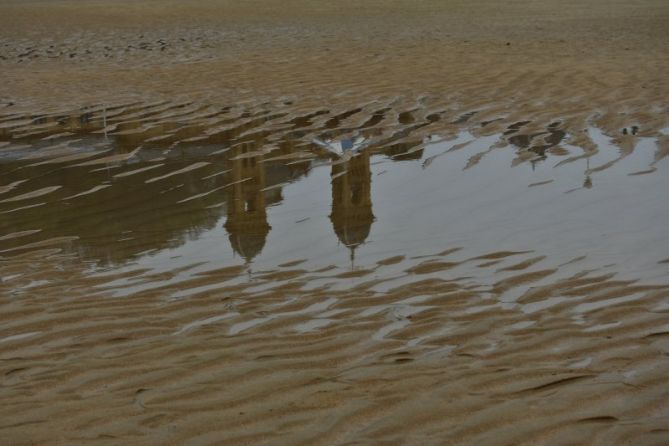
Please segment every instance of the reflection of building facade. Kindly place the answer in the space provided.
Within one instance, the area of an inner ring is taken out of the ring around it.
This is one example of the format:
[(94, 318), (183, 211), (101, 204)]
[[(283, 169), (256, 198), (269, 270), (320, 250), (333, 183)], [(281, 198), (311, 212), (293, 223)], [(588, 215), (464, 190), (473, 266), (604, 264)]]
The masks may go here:
[(336, 235), (341, 242), (351, 250), (351, 259), (353, 260), (355, 248), (364, 243), (368, 236), (374, 219), (372, 211), (371, 188), (370, 156), (368, 151), (362, 151), (347, 161), (333, 164), (332, 171), (332, 212), (330, 216)]
[(249, 262), (261, 252), (265, 244), (266, 238), (271, 228), (267, 221), (265, 194), (263, 190), (265, 186), (265, 173), (261, 155), (247, 155), (256, 148), (254, 143), (243, 143), (230, 150), (230, 167), (231, 171), (229, 175), (232, 185), (227, 188), (227, 219), (225, 225), (233, 250)]

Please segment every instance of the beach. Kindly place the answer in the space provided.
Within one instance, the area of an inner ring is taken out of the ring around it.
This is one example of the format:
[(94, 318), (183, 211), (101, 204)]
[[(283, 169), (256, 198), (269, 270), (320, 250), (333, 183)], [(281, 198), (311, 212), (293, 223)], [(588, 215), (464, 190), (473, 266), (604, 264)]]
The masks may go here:
[(316, 1), (0, 0), (0, 439), (1, 444), (261, 445), (407, 444), (462, 445), (661, 445), (669, 443), (669, 160), (669, 3), (657, 0), (607, 1), (369, 0)]

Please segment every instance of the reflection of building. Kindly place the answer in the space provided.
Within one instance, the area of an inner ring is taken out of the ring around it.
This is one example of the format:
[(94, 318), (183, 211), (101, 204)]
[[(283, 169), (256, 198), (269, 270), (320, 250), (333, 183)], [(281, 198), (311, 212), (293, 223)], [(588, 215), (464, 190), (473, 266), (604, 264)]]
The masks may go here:
[(418, 140), (415, 141), (398, 143), (387, 146), (382, 149), (382, 152), (393, 160), (397, 161), (420, 160), (423, 156), (424, 150), (421, 146), (422, 141)]
[(333, 164), (332, 171), (332, 212), (330, 216), (336, 235), (341, 242), (351, 250), (351, 258), (353, 261), (355, 248), (364, 243), (369, 234), (374, 218), (372, 211), (371, 190), (370, 156), (368, 151), (362, 151), (347, 161)]
[(256, 148), (253, 143), (243, 143), (230, 150), (230, 166), (231, 170), (229, 178), (233, 184), (227, 188), (228, 192), (227, 203), (227, 219), (225, 225), (233, 250), (249, 262), (261, 252), (265, 244), (266, 238), (271, 228), (267, 221), (265, 195), (263, 190), (265, 186), (265, 173), (261, 155), (247, 155)]
[[(533, 152), (536, 156), (530, 160), (533, 171), (538, 162), (543, 161), (547, 159), (547, 150), (557, 146), (565, 139), (566, 131), (559, 129), (560, 122), (556, 122), (549, 125), (546, 132), (531, 134), (518, 134), (508, 137), (508, 142), (522, 151)], [(511, 133), (517, 132), (517, 128), (512, 128)], [(543, 136), (543, 140), (534, 139), (539, 136)], [(504, 133), (509, 135), (509, 132)]]

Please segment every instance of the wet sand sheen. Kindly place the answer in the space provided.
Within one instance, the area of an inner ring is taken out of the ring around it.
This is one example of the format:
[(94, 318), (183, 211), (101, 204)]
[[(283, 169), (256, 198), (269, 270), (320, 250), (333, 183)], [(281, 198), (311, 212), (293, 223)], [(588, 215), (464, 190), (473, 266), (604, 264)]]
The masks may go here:
[[(577, 11), (556, 2), (518, 2), (492, 16), (489, 2), (359, 2), (355, 10), (294, 0), (278, 10), (265, 1), (249, 4), (207, 0), (186, 9), (168, 0), (158, 12), (153, 2), (0, 3), (8, 45), (0, 49), (6, 81), (0, 88), (0, 365), (0, 439), (3, 444), (558, 444), (668, 444), (669, 286), (667, 275), (669, 205), (667, 83), (657, 75), (665, 67), (666, 30), (659, 25), (668, 9), (658, 2), (592, 2)], [(81, 33), (15, 30), (50, 13), (56, 25), (77, 19)], [(58, 80), (62, 88), (49, 92), (34, 87)]]

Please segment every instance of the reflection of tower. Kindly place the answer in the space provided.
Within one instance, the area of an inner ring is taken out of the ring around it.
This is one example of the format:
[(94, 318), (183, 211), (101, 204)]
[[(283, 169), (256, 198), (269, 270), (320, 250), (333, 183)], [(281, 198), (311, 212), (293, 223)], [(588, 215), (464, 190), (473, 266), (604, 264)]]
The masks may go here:
[(227, 208), (227, 219), (225, 225), (233, 250), (245, 259), (247, 263), (252, 261), (262, 250), (265, 244), (266, 238), (271, 228), (267, 221), (265, 197), (262, 190), (265, 186), (265, 173), (262, 161), (262, 155), (248, 156), (247, 154), (255, 148), (253, 143), (243, 143), (231, 150), (231, 168), (230, 177), (233, 184), (228, 187)]
[(332, 168), (332, 212), (330, 216), (336, 234), (339, 240), (351, 250), (351, 261), (353, 262), (355, 248), (364, 243), (369, 234), (374, 217), (372, 212), (370, 160), (369, 152), (363, 151), (345, 162), (334, 164)]

